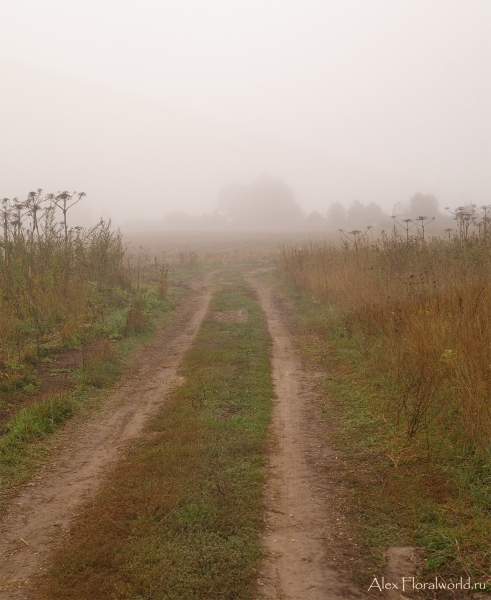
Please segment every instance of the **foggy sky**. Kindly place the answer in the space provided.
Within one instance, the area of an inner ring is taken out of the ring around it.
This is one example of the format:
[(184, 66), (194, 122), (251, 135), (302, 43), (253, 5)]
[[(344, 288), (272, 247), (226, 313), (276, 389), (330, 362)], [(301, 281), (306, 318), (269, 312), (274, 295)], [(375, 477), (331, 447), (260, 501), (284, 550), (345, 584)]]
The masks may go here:
[(233, 182), (248, 184), (263, 173), (284, 179), (305, 211), (325, 212), (331, 202), (376, 201), (386, 210), (418, 191), (437, 194), (442, 206), (491, 202), (491, 2), (470, 0), (311, 0), (96, 0), (0, 0), (0, 197), (26, 196), (31, 189), (85, 191), (88, 196), (85, 209), (95, 219), (111, 216), (117, 224), (129, 218), (161, 218), (166, 211), (185, 210), (194, 213), (213, 210), (220, 187)]

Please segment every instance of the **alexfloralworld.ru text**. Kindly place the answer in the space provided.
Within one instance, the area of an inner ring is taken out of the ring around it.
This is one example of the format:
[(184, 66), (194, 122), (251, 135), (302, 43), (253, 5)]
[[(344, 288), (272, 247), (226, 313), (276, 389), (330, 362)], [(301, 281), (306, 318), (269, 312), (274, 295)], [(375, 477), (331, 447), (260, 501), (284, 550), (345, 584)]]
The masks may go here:
[(379, 578), (374, 578), (367, 591), (373, 590), (377, 590), (381, 591), (394, 589), (402, 591), (413, 590), (473, 590), (486, 590), (486, 582), (471, 582), (470, 578), (465, 579), (461, 578), (457, 581), (445, 581), (437, 577), (433, 580), (428, 582), (422, 582), (417, 580), (413, 577), (403, 577), (397, 582), (387, 581), (384, 577)]

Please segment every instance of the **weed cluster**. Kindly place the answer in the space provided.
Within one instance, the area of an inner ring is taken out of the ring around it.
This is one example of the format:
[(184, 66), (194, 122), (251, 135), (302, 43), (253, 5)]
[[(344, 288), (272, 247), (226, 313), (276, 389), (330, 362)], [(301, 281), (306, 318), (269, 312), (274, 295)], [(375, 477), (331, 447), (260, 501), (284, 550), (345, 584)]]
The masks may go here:
[(395, 232), (391, 235), (383, 234), (377, 242), (363, 241), (354, 245), (334, 246), (326, 244), (313, 244), (300, 248), (284, 247), (279, 262), (280, 272), (313, 300), (330, 312), (331, 322), (341, 324), (343, 335), (351, 338), (373, 356), (378, 368), (391, 374), (394, 387), (389, 407), (380, 407), (399, 424), (409, 440), (424, 439), (429, 451), (436, 449), (444, 436), (481, 450), (489, 449), (491, 424), (491, 344), (491, 241), (488, 230), (484, 235), (456, 236), (452, 239), (401, 237)]
[(341, 247), (322, 244), (283, 249), (279, 267), (281, 275), (296, 286), (303, 315), (301, 344), (327, 376), (321, 380), (328, 414), (334, 426), (327, 438), (347, 461), (357, 531), (368, 558), (367, 577), (383, 565), (385, 549), (396, 544), (420, 547), (424, 559), (423, 574), (442, 577), (463, 576), (489, 580), (490, 499), (490, 453), (491, 331), (490, 239), (483, 234), (425, 241), (421, 238), (404, 235), (385, 235), (370, 244), (366, 238)]
[[(119, 233), (111, 232), (109, 223), (100, 222), (97, 226), (87, 230), (77, 227), (68, 231), (66, 224), (66, 215), (63, 223), (55, 222), (55, 198), (41, 198), (41, 190), (23, 203), (2, 199), (3, 236), (0, 240), (1, 253), (0, 258), (0, 332), (2, 343), (0, 350), (4, 359), (21, 362), (38, 353), (39, 348), (55, 335), (61, 336), (63, 342), (68, 343), (76, 337), (83, 338), (86, 329), (92, 325), (102, 311), (100, 294), (104, 286), (127, 285), (123, 268), (124, 251)], [(27, 218), (31, 219), (27, 228), (22, 225)], [(54, 201), (46, 207), (42, 204), (50, 200)]]
[[(43, 194), (41, 189), (30, 193), (24, 202), (4, 198), (0, 204), (0, 217), (2, 228), (0, 232), (0, 394), (35, 390), (38, 383), (34, 366), (59, 348), (79, 346), (95, 338), (119, 339), (131, 333), (140, 333), (145, 328), (152, 310), (167, 295), (167, 271), (159, 264), (152, 265), (151, 287), (141, 281), (144, 265), (136, 258), (127, 255), (120, 232), (111, 230), (111, 223), (102, 221), (90, 229), (68, 227), (67, 216), (69, 209), (83, 198), (85, 194)], [(61, 213), (61, 222), (56, 221)]]

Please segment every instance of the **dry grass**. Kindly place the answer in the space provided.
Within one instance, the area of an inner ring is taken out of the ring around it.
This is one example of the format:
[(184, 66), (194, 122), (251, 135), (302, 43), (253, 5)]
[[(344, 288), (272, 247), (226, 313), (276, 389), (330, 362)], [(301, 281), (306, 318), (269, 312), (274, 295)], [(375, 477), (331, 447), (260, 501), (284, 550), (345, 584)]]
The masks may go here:
[[(22, 219), (33, 215), (24, 204), (15, 203), (19, 207), (16, 211), (7, 201), (2, 201), (2, 213), (5, 219), (3, 233), (0, 237), (0, 335), (0, 359), (5, 363), (33, 362), (42, 346), (71, 343), (83, 340), (91, 326), (107, 309), (106, 287), (120, 286), (124, 288), (130, 286), (123, 265), (124, 250), (120, 234), (110, 230), (110, 224), (102, 222), (97, 226), (89, 230), (78, 228), (66, 232), (63, 224), (55, 223), (53, 207), (46, 207), (42, 220), (38, 215), (35, 225), (30, 228), (21, 227)], [(18, 221), (8, 221), (14, 212), (18, 215)]]
[[(41, 362), (50, 360), (49, 356), (62, 349), (84, 346), (87, 342), (101, 338), (116, 340), (144, 330), (154, 309), (165, 300), (168, 292), (167, 268), (162, 260), (149, 260), (144, 252), (128, 253), (123, 243), (121, 232), (111, 230), (111, 224), (103, 222), (88, 230), (78, 227), (68, 229), (67, 214), (71, 202), (76, 203), (84, 194), (79, 194), (78, 199), (64, 192), (56, 197), (51, 194), (44, 196), (40, 190), (30, 194), (25, 202), (2, 200), (0, 204), (0, 374), (0, 407), (7, 403), (11, 405), (12, 395), (33, 394), (41, 384), (36, 374)], [(63, 218), (62, 223), (55, 221), (61, 206)]]
[(56, 428), (76, 410), (91, 408), (87, 398), (94, 396), (94, 388), (106, 387), (118, 376), (120, 364), (131, 345), (150, 332), (150, 320), (172, 307), (172, 299), (166, 299), (168, 292), (167, 270), (162, 262), (148, 263), (142, 253), (130, 256), (123, 245), (120, 232), (111, 231), (110, 223), (101, 222), (92, 229), (68, 229), (66, 208), (61, 224), (56, 222), (55, 204), (68, 208), (75, 197), (64, 194), (43, 196), (39, 189), (24, 202), (1, 200), (0, 205), (0, 492), (2, 504), (42, 461), (45, 454), (39, 442), (47, 439)]
[(489, 448), (491, 424), (491, 295), (491, 245), (488, 238), (472, 238), (463, 243), (457, 239), (448, 241), (434, 239), (428, 243), (413, 240), (408, 244), (396, 236), (385, 236), (375, 243), (362, 246), (357, 251), (351, 247), (336, 247), (325, 244), (311, 244), (300, 249), (284, 247), (278, 267), (286, 278), (328, 311), (342, 318), (345, 334), (377, 354), (378, 366), (393, 375), (397, 386), (388, 410), (400, 423), (409, 439), (421, 434), (428, 436), (431, 430), (446, 431), (450, 428), (458, 439), (482, 449)]

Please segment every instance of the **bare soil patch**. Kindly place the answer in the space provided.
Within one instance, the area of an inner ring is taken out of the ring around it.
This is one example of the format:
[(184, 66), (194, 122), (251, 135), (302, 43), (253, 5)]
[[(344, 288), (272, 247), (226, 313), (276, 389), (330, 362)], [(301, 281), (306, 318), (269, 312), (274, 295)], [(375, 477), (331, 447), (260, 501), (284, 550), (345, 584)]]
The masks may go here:
[(89, 422), (77, 418), (68, 425), (60, 435), (60, 450), (13, 501), (0, 524), (0, 599), (14, 600), (26, 597), (33, 577), (44, 570), (51, 551), (67, 531), (78, 510), (100, 485), (110, 464), (117, 459), (125, 449), (125, 444), (139, 433), (147, 418), (165, 402), (166, 395), (179, 381), (176, 371), (196, 334), (207, 311), (212, 289), (211, 280), (212, 272), (194, 281), (195, 292), (182, 303), (165, 327), (160, 330), (153, 341), (138, 350), (126, 375), (106, 401), (103, 412)]
[(241, 409), (240, 407), (233, 405), (228, 404), (230, 405), (223, 405), (220, 410), (221, 417), (224, 418), (231, 418), (240, 413)]
[(238, 310), (214, 311), (211, 313), (213, 317), (216, 321), (227, 323), (240, 323), (248, 321), (249, 317), (248, 311), (245, 309), (240, 309)]
[[(397, 585), (397, 588), (386, 589), (386, 595), (388, 600), (400, 600), (401, 596), (402, 582), (402, 577), (410, 577), (417, 569), (417, 564), (419, 560), (417, 549), (413, 547), (392, 547), (387, 550), (386, 555), (387, 562), (385, 572), (385, 580), (389, 583)], [(404, 590), (404, 596), (409, 597), (415, 597), (414, 593)]]
[(74, 374), (76, 370), (83, 366), (86, 361), (99, 352), (101, 346), (109, 340), (95, 340), (80, 348), (64, 349), (50, 356), (50, 361), (35, 366), (36, 377), (39, 382), (38, 387), (34, 392), (27, 393), (20, 391), (14, 391), (9, 394), (4, 393), (4, 397), (7, 401), (0, 404), (0, 428), (26, 406), (43, 400), (58, 393), (73, 389), (74, 385)]

